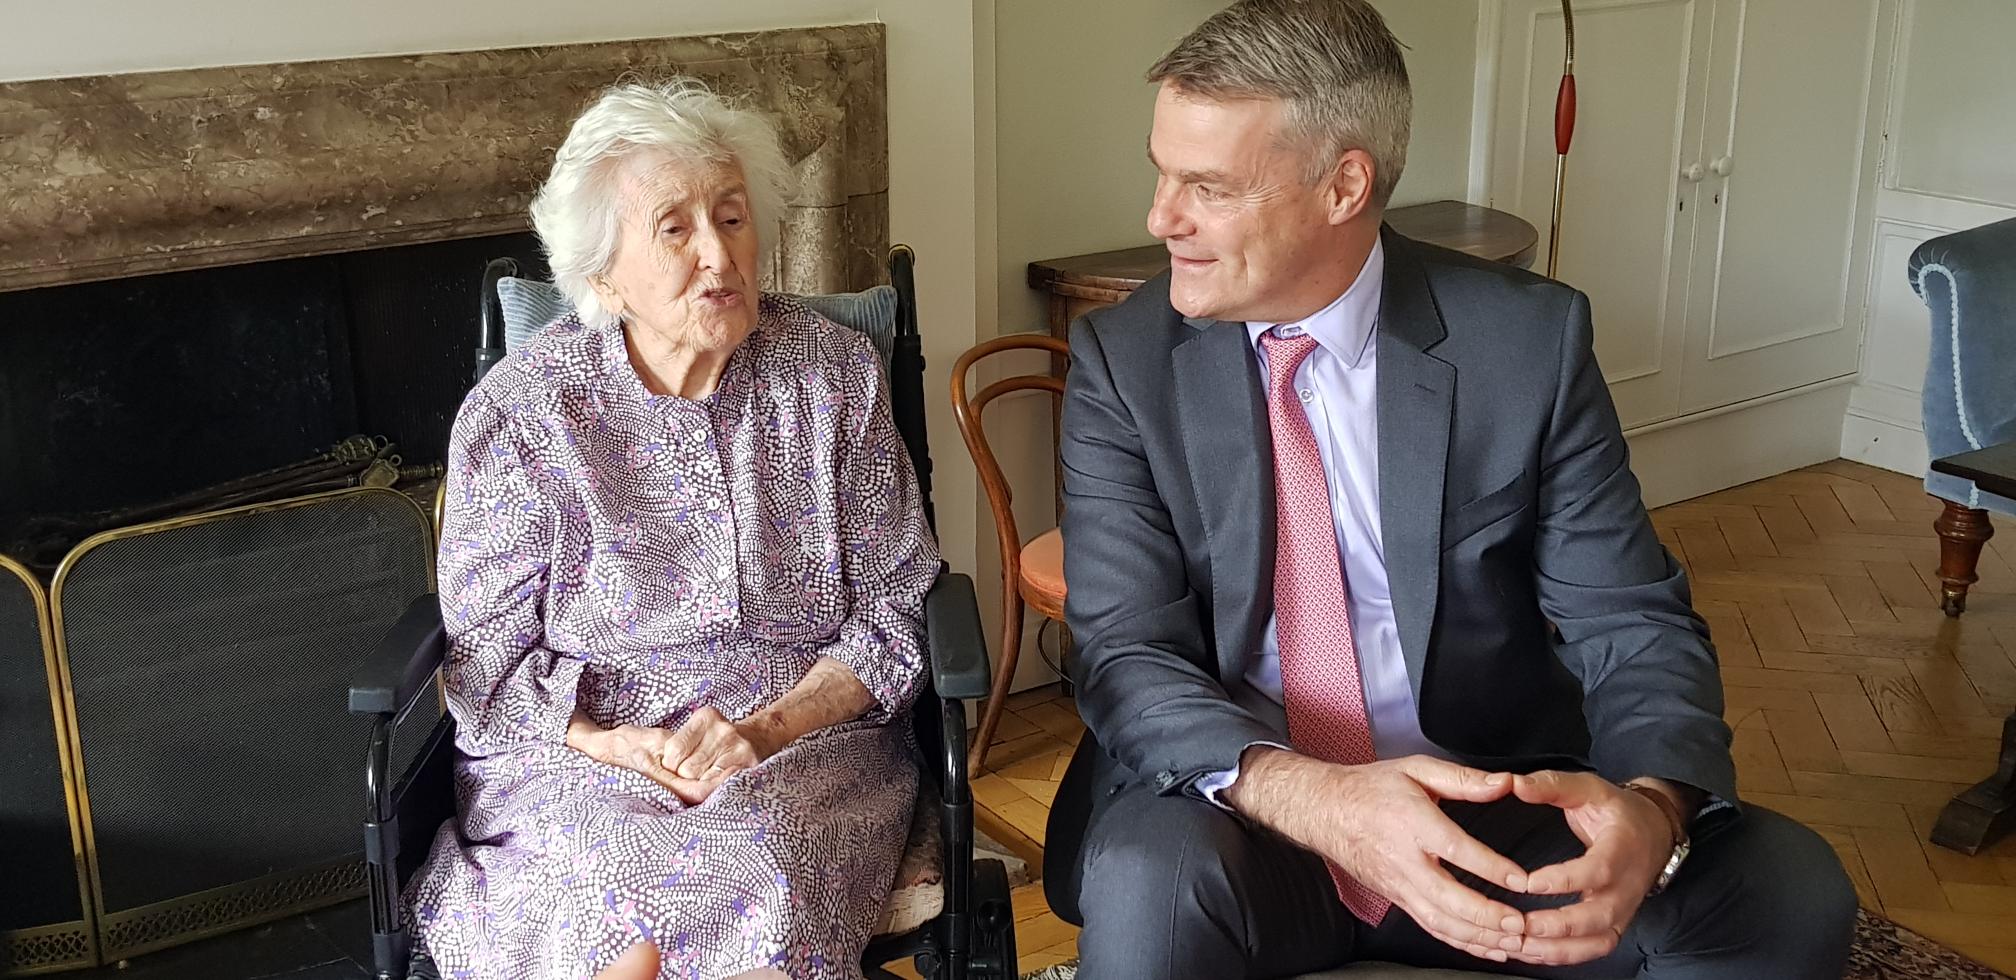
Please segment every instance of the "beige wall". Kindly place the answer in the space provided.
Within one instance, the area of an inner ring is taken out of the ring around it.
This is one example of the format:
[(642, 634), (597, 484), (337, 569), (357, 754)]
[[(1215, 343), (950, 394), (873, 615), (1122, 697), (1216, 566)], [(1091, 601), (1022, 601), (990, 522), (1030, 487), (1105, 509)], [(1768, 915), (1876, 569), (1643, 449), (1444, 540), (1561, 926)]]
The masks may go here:
[[(1143, 151), (1154, 97), (1142, 75), (1174, 42), (1225, 4), (1225, 0), (1010, 0), (995, 10), (995, 48), (999, 330), (1004, 333), (1045, 329), (1044, 298), (1026, 287), (1026, 264), (1032, 260), (1149, 244), (1143, 221), (1154, 178)], [(1466, 196), (1478, 0), (1374, 0), (1404, 45), (1416, 97), (1409, 162), (1395, 196), (1397, 205)], [(1024, 538), (1055, 525), (1047, 396), (1031, 395), (990, 412), (989, 433), (1016, 489), (1017, 520)], [(979, 554), (988, 568), (999, 568), (992, 519), (983, 497), (978, 518)], [(980, 583), (991, 624), (1000, 605), (998, 578)], [(1026, 685), (1046, 678), (1027, 652), (1019, 676)], [(1041, 360), (1009, 361), (1012, 371), (1041, 370)]]
[(1414, 110), (1408, 162), (1392, 203), (1402, 205), (1467, 197), (1474, 75), (1477, 52), (1475, 37), (1480, 3), (1496, 0), (1373, 0), (1403, 44), (1414, 96)]
[[(992, 188), (978, 183), (987, 166), (975, 153), (992, 139), (991, 81), (975, 68), (976, 50), (991, 56), (992, 0), (739, 0), (711, 3), (659, 0), (609, 0), (566, 6), (531, 0), (354, 0), (338, 4), (219, 0), (79, 0), (75, 2), (22, 4), (0, 32), (0, 81), (138, 71), (680, 35), (881, 20), (888, 30), (892, 238), (912, 244), (919, 253), (919, 300), (932, 392), (944, 392), (949, 364), (980, 335), (991, 335), (994, 310), (991, 217)], [(973, 569), (975, 481), (943, 395), (930, 399), (940, 531), (947, 559), (958, 569)]]

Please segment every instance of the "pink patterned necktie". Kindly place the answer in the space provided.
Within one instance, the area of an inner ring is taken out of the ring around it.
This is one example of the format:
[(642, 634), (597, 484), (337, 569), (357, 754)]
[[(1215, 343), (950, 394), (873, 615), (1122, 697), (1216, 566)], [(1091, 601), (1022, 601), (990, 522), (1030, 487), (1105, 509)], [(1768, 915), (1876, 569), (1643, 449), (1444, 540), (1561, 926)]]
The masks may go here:
[[(1354, 645), (1327, 480), (1315, 438), (1294, 384), (1294, 373), (1318, 342), (1309, 334), (1283, 338), (1271, 330), (1262, 337), (1269, 374), (1268, 412), (1273, 442), (1277, 523), (1274, 607), (1283, 694), (1291, 742), (1299, 752), (1336, 764), (1362, 764), (1377, 760)], [(1377, 926), (1392, 903), (1333, 865), (1329, 868), (1341, 900), (1359, 920)]]

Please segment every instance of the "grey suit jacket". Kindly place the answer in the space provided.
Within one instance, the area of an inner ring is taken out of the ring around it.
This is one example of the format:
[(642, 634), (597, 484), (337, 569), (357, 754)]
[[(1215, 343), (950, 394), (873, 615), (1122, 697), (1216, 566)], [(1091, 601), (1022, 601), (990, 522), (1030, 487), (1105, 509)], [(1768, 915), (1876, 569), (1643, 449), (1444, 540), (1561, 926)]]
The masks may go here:
[[(1718, 671), (1704, 622), (1692, 612), (1684, 575), (1649, 525), (1609, 393), (1594, 361), (1587, 298), (1560, 283), (1407, 239), (1385, 229), (1386, 269), (1377, 333), (1378, 472), (1383, 540), (1398, 631), (1425, 736), (1457, 757), (1487, 769), (1590, 768), (1615, 779), (1646, 775), (1678, 780), (1732, 801), (1736, 795)], [(1244, 324), (1184, 319), (1169, 306), (1166, 276), (1073, 324), (1063, 426), (1065, 568), (1079, 710), (1089, 729), (1052, 819), (1051, 842), (1073, 846), (1094, 798), (1136, 779), (1164, 793), (1183, 792), (1205, 773), (1233, 768), (1247, 744), (1283, 738), (1280, 712), (1242, 680), (1272, 610), (1275, 500), (1263, 386)]]

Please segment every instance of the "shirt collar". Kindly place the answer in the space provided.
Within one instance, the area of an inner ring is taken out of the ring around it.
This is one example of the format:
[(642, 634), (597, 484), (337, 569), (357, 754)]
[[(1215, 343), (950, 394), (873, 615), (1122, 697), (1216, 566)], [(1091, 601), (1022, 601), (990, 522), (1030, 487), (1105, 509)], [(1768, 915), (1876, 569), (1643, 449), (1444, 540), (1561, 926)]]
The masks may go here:
[(1344, 293), (1325, 307), (1303, 320), (1282, 324), (1248, 321), (1249, 341), (1258, 347), (1261, 337), (1271, 329), (1280, 327), (1282, 336), (1293, 336), (1305, 331), (1314, 337), (1319, 345), (1341, 360), (1348, 367), (1357, 367), (1367, 349), (1376, 322), (1383, 289), (1384, 254), (1383, 242), (1376, 240), (1357, 277)]

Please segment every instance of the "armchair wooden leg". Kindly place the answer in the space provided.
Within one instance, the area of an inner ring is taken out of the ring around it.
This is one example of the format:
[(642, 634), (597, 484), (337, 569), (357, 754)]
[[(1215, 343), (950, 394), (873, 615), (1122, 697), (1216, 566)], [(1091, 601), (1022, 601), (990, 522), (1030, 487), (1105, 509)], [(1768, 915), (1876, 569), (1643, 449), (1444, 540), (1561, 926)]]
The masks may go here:
[(981, 719), (968, 752), (968, 771), (970, 779), (977, 779), (982, 775), (986, 753), (1005, 703), (1018, 663), (1024, 604), (1015, 583), (1012, 579), (1005, 590), (1003, 609), (1003, 635), (1000, 654)]
[(1950, 617), (1958, 617), (1964, 610), (1969, 586), (1978, 580), (1976, 573), (1979, 556), (1985, 543), (1993, 534), (1993, 527), (1985, 510), (1967, 508), (1953, 501), (1945, 501), (1943, 511), (1933, 524), (1941, 539), (1939, 575), (1942, 583), (1941, 609)]

